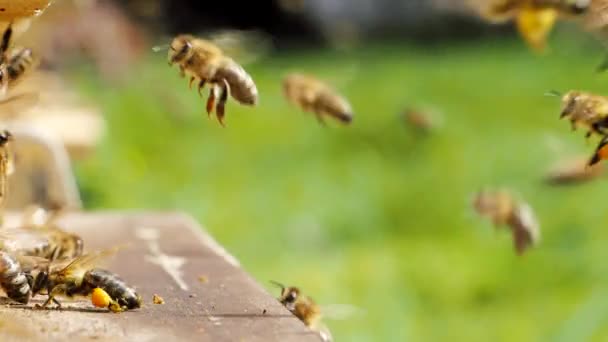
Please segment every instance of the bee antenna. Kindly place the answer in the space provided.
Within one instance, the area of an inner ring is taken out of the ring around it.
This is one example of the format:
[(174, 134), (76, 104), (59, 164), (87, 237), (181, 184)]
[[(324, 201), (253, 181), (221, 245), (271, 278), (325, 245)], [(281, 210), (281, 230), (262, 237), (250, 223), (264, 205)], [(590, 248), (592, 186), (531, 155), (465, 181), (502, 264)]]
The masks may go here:
[(274, 285), (280, 288), (282, 289), (280, 290), (284, 290), (286, 287), (282, 284), (276, 281), (272, 280), (269, 281), (269, 282)]
[(550, 90), (544, 94), (545, 96), (556, 97), (561, 97), (563, 94), (560, 92), (556, 90)]
[(168, 50), (170, 46), (169, 44), (165, 44), (163, 45), (159, 45), (152, 47), (152, 51), (156, 53), (161, 51)]

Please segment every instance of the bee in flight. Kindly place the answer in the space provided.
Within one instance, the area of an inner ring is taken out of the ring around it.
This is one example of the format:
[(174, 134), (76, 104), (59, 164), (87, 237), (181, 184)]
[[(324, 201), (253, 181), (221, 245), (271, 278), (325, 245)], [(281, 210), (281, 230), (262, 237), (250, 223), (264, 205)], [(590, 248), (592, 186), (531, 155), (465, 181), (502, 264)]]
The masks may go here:
[(281, 304), (308, 327), (319, 334), (323, 341), (328, 342), (333, 340), (330, 332), (327, 328), (321, 321), (321, 308), (309, 297), (301, 293), (300, 289), (296, 287), (287, 287), (275, 281), (271, 281), (271, 283), (281, 288), (281, 293), (278, 299)]
[(169, 47), (168, 55), (169, 65), (178, 64), (181, 76), (190, 76), (190, 88), (194, 82), (198, 80), (198, 90), (200, 95), (206, 83), (210, 85), (209, 95), (206, 106), (206, 110), (209, 116), (214, 110), (219, 123), (224, 125), (225, 107), (229, 95), (241, 104), (252, 106), (257, 104), (258, 98), (258, 90), (251, 76), (233, 59), (225, 55), (223, 51), (211, 41), (197, 38), (190, 35), (179, 35), (173, 39)]
[[(608, 134), (608, 98), (603, 96), (580, 91), (570, 91), (562, 96), (562, 110), (560, 115), (560, 119), (566, 118), (570, 120), (571, 124), (572, 130), (576, 130), (577, 126), (585, 126), (588, 130), (585, 137), (589, 138), (593, 134), (604, 135)], [(557, 91), (550, 94), (558, 95)]]
[(347, 124), (353, 121), (353, 113), (350, 103), (329, 86), (323, 82), (311, 76), (298, 73), (293, 73), (286, 76), (283, 81), (283, 91), (286, 98), (290, 103), (299, 107), (304, 111), (314, 113), (320, 123), (325, 124), (324, 117), (329, 116)]
[(116, 249), (111, 249), (84, 254), (76, 258), (54, 262), (44, 259), (33, 257), (21, 256), (17, 257), (23, 272), (27, 274), (32, 297), (38, 294), (45, 294), (49, 296), (41, 307), (46, 307), (52, 302), (61, 307), (58, 297), (72, 298), (77, 297), (91, 297), (98, 287), (110, 296), (109, 309), (116, 312), (140, 308), (142, 304), (142, 298), (133, 287), (129, 285), (117, 275), (109, 271), (95, 266), (102, 259), (114, 253)]
[(496, 228), (508, 227), (511, 231), (513, 236), (514, 246), (517, 254), (521, 255), (530, 247), (538, 244), (540, 240), (540, 227), (533, 211), (530, 205), (522, 201), (518, 201), (512, 194), (505, 190), (481, 190), (475, 197), (473, 204), (475, 211), (481, 216), (491, 219)]
[(531, 48), (539, 52), (545, 50), (547, 37), (552, 30), (558, 18), (573, 18), (583, 16), (589, 9), (591, 0), (469, 0), (469, 3), (482, 17), (491, 22), (502, 22), (511, 20), (515, 20), (518, 31)]

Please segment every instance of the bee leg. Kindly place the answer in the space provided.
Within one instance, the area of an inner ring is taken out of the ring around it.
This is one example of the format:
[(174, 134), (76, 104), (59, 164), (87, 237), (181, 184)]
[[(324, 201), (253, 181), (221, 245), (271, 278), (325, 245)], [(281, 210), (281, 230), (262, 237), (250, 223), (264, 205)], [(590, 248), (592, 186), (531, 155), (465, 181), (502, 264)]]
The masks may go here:
[(206, 106), (206, 110), (209, 117), (211, 113), (212, 112), (215, 105), (215, 90), (216, 86), (214, 85), (212, 85), (212, 86), (210, 89), (209, 95)]
[(201, 97), (203, 96), (202, 91), (202, 90), (204, 87), (206, 83), (206, 79), (202, 79), (199, 81), (198, 88), (198, 92)]
[(0, 45), (0, 52), (2, 55), (2, 59), (3, 61), (6, 57), (5, 53), (6, 54), (8, 50), (10, 43), (13, 31), (12, 28), (12, 22), (11, 22), (5, 31), (3, 35), (1, 44)]
[(229, 86), (226, 80), (223, 80), (223, 85), (220, 89), (221, 93), (219, 100), (216, 107), (216, 115), (218, 120), (222, 126), (225, 126), (223, 120), (225, 113), (225, 105), (228, 98), (229, 92)]
[(192, 89), (192, 85), (195, 79), (194, 75), (193, 77), (192, 75), (189, 82), (189, 89)]
[(577, 129), (577, 125), (575, 120), (571, 120), (571, 130), (574, 131)]
[(180, 77), (185, 77), (185, 70), (180, 64), (179, 70), (180, 68), (180, 74), (179, 72)]

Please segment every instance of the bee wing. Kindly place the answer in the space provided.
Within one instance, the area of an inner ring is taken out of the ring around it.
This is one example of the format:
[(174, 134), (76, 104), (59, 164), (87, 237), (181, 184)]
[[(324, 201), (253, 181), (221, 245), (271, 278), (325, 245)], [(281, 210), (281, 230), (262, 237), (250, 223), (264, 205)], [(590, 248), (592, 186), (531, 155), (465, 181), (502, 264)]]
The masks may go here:
[(22, 270), (27, 273), (31, 272), (32, 270), (41, 269), (45, 269), (49, 266), (50, 262), (48, 259), (40, 257), (31, 256), (17, 255), (16, 258), (18, 260)]
[(0, 101), (0, 118), (9, 119), (17, 116), (24, 111), (38, 104), (40, 98), (38, 93), (34, 92), (28, 92), (9, 97)]
[(80, 273), (100, 265), (103, 261), (110, 257), (114, 255), (124, 247), (118, 246), (113, 248), (91, 252), (82, 255), (76, 258), (71, 261), (57, 273), (61, 274), (67, 277)]
[(328, 305), (324, 305), (320, 307), (323, 319), (338, 320), (344, 320), (364, 315), (366, 312), (365, 310), (356, 306), (348, 304), (330, 304)]
[(207, 39), (211, 41), (215, 44), (222, 50), (224, 54), (230, 57), (242, 65), (250, 64), (269, 54), (272, 49), (272, 39), (267, 35), (260, 31), (252, 30), (216, 30), (203, 35)]
[(331, 342), (333, 341), (333, 337), (328, 327), (322, 322), (319, 322), (312, 327), (312, 330), (316, 331), (319, 335), (322, 341), (325, 342)]

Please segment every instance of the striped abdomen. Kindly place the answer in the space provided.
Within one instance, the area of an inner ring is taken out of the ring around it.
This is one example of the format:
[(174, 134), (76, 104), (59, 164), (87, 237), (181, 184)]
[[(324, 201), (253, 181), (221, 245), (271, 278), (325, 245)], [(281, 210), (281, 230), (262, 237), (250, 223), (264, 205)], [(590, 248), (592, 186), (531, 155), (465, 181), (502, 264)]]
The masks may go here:
[(96, 287), (102, 288), (114, 300), (118, 302), (121, 307), (129, 309), (135, 309), (141, 307), (141, 297), (133, 288), (115, 274), (106, 270), (100, 269), (92, 269), (85, 274), (83, 283), (87, 283), (91, 290)]
[(19, 263), (14, 257), (7, 253), (0, 251), (0, 285), (5, 292), (8, 298), (26, 305), (31, 297), (31, 289), (28, 280)]
[(230, 59), (228, 59), (223, 67), (218, 68), (214, 76), (214, 80), (220, 81), (225, 79), (230, 87), (230, 94), (235, 100), (242, 104), (251, 105), (256, 105), (258, 98), (258, 90), (252, 78), (239, 64)]
[(12, 55), (8, 63), (7, 69), (9, 77), (9, 83), (12, 83), (19, 79), (34, 63), (31, 49), (25, 48), (18, 51)]

